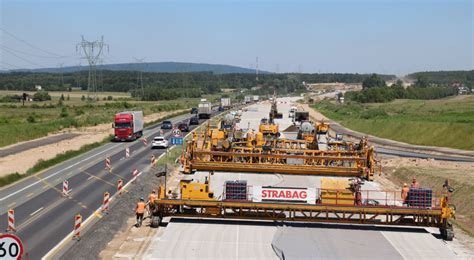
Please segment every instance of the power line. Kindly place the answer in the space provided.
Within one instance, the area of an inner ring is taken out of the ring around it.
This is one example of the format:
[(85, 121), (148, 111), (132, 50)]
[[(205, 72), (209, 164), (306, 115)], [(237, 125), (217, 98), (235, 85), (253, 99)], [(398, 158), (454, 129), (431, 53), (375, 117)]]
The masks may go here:
[[(27, 55), (33, 57), (53, 59), (63, 59), (63, 57), (59, 57), (45, 56), (33, 54), (17, 50), (6, 46), (2, 44), (0, 44), (1, 48), (7, 50), (8, 50), (25, 55)], [(65, 55), (64, 57), (66, 57)]]
[(20, 56), (19, 56), (13, 52), (6, 49), (3, 50), (6, 51), (10, 53), (12, 55), (24, 61), (40, 68), (43, 67), (47, 67), (42, 65), (41, 65), (37, 63), (31, 61)]
[(3, 61), (1, 61), (1, 63), (8, 66), (13, 67), (17, 69), (22, 69), (22, 68), (15, 65), (13, 65)]
[(66, 58), (68, 56), (64, 56), (54, 53), (51, 52), (38, 47), (26, 41), (21, 39), (13, 34), (9, 32), (3, 28), (0, 28), (0, 30), (1, 30), (12, 37), (13, 38), (24, 43), (32, 48), (33, 48), (53, 56), (62, 57)]

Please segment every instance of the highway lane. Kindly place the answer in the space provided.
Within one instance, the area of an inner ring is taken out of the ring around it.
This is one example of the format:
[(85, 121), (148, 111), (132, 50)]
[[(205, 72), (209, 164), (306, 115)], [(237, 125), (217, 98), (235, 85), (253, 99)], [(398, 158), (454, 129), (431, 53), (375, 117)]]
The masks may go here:
[(449, 156), (445, 155), (430, 154), (426, 153), (419, 152), (403, 151), (405, 150), (392, 149), (375, 145), (376, 149), (376, 152), (380, 154), (396, 156), (401, 157), (417, 158), (424, 159), (431, 159), (444, 161), (463, 162), (474, 162), (474, 158), (472, 157)]
[[(113, 195), (116, 191), (117, 179), (122, 178), (126, 184), (132, 177), (132, 168), (143, 169), (150, 165), (150, 157), (152, 153), (157, 157), (166, 150), (151, 150), (151, 139), (158, 134), (160, 125), (145, 131), (145, 134), (150, 142), (146, 148), (141, 141), (130, 143), (110, 143), (87, 153), (77, 158), (66, 162), (50, 170), (4, 189), (0, 192), (1, 196), (2, 214), (0, 218), (4, 220), (0, 222), (0, 229), (6, 230), (6, 209), (13, 204), (15, 211), (16, 225), (18, 230), (16, 234), (22, 239), (30, 258), (38, 259), (45, 254), (72, 231), (74, 215), (80, 213), (84, 220), (102, 205), (103, 192), (108, 191)], [(65, 198), (61, 196), (62, 182), (67, 177), (71, 191), (71, 198)], [(110, 154), (113, 169), (111, 174), (104, 170), (104, 158)], [(192, 115), (185, 115), (173, 119), (173, 124), (189, 119)], [(124, 149), (127, 144), (132, 152), (130, 159), (123, 159), (125, 155)], [(169, 131), (164, 135), (169, 137)]]

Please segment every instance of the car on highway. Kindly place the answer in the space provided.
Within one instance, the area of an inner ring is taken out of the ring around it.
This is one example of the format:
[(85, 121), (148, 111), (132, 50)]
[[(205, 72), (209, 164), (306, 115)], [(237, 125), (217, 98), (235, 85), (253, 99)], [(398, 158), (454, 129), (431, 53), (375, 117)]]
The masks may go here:
[(168, 140), (166, 140), (166, 138), (162, 136), (158, 136), (153, 139), (151, 148), (153, 149), (156, 148), (168, 148), (169, 144)]
[(191, 110), (191, 114), (198, 114), (198, 108), (193, 107)]
[(173, 125), (171, 121), (167, 120), (165, 121), (163, 121), (161, 128), (162, 129), (172, 129), (173, 127)]
[(189, 125), (186, 123), (181, 123), (178, 125), (178, 129), (182, 132), (189, 132)]
[(199, 121), (198, 117), (192, 117), (189, 121), (189, 125), (199, 125)]

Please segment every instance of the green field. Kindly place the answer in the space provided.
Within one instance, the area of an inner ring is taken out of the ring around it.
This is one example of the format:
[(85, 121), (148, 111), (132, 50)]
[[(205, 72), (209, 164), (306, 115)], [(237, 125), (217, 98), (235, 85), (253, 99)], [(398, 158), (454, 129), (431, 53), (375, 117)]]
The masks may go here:
[(368, 104), (350, 103), (341, 105), (325, 100), (312, 106), (328, 117), (338, 122), (346, 127), (353, 130), (388, 139), (414, 144), (431, 146), (448, 147), (467, 150), (474, 150), (474, 96), (459, 96), (436, 100), (398, 100), (388, 103), (374, 103)]
[[(128, 110), (142, 110), (145, 115), (167, 111), (173, 111), (181, 109), (193, 107), (198, 103), (199, 99), (183, 99), (167, 101), (136, 101), (130, 98), (128, 94), (124, 93), (98, 93), (100, 101), (86, 101), (81, 100), (82, 95), (88, 95), (84, 92), (49, 92), (52, 98), (52, 101), (34, 102), (25, 102), (24, 106), (19, 102), (0, 103), (0, 131), (3, 135), (0, 139), (0, 147), (45, 136), (50, 133), (66, 128), (75, 127), (90, 126), (108, 122), (112, 123), (113, 115), (118, 112)], [(20, 94), (23, 92), (5, 91), (0, 91), (0, 97), (6, 95)], [(60, 102), (61, 93), (65, 95), (65, 100)], [(102, 99), (112, 95), (113, 100), (104, 100)], [(211, 100), (217, 98), (217, 96), (208, 96), (207, 98)], [(69, 94), (69, 100), (66, 99)]]

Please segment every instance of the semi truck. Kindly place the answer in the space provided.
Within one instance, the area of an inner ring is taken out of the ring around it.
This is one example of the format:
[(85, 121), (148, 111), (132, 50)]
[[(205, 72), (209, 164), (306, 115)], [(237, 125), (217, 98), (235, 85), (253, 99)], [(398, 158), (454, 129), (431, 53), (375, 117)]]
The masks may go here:
[(201, 100), (198, 106), (198, 115), (199, 119), (208, 119), (211, 117), (212, 107), (211, 102), (210, 102), (205, 99), (201, 99)]
[(143, 135), (143, 128), (144, 124), (143, 113), (142, 111), (127, 111), (121, 112), (116, 114), (114, 118), (113, 129), (114, 127), (114, 141), (128, 141), (135, 140), (139, 138)]
[(225, 110), (230, 108), (231, 106), (231, 102), (230, 98), (221, 98), (221, 107)]

